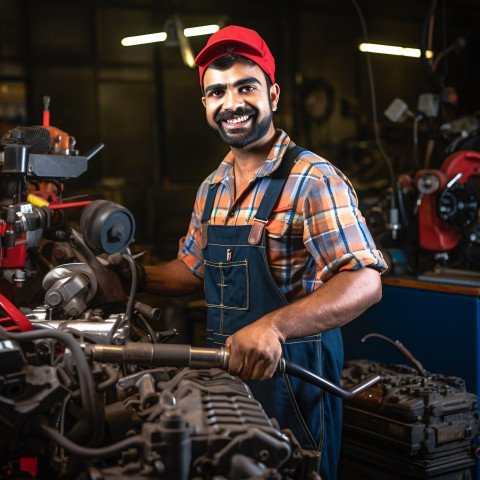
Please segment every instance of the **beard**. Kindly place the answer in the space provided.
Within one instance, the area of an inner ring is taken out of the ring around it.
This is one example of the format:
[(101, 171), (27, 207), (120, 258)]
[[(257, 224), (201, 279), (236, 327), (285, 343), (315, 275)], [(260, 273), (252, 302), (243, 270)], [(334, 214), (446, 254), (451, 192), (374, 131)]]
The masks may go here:
[[(243, 108), (239, 108), (232, 112), (222, 112), (216, 115), (214, 119), (217, 127), (211, 126), (217, 136), (224, 142), (231, 147), (238, 148), (243, 148), (265, 136), (269, 130), (273, 116), (273, 112), (271, 108), (269, 114), (258, 123), (258, 110), (251, 108), (247, 109)], [(247, 115), (253, 119), (253, 126), (246, 128), (243, 127), (226, 131), (222, 122), (235, 116), (242, 116)]]

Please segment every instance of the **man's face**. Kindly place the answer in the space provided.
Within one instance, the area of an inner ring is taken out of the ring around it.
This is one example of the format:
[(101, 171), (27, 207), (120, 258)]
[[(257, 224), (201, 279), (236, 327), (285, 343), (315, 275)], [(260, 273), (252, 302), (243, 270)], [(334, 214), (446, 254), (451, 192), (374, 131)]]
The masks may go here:
[(202, 100), (206, 110), (207, 122), (221, 139), (230, 146), (236, 148), (242, 148), (261, 143), (264, 138), (274, 131), (272, 120), (272, 112), (276, 109), (279, 93), (278, 85), (274, 85), (268, 89), (264, 73), (258, 65), (250, 66), (236, 61), (230, 68), (225, 70), (207, 69), (204, 76), (204, 88), (205, 94)]

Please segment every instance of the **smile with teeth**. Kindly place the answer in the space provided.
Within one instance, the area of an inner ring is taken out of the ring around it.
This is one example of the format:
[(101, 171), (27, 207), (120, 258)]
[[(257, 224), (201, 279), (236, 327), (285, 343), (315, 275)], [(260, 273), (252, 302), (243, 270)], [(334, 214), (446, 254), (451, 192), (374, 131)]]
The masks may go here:
[(236, 124), (246, 122), (249, 118), (248, 114), (244, 116), (238, 117), (236, 118), (228, 119), (225, 121), (229, 124)]

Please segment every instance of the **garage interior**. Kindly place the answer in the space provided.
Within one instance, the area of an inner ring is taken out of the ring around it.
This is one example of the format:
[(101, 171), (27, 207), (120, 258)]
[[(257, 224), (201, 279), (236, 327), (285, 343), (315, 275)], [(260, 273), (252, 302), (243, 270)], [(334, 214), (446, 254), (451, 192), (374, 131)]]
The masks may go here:
[[(177, 32), (202, 25), (240, 25), (260, 32), (276, 60), (276, 78), (282, 94), (274, 122), (298, 144), (329, 160), (351, 180), (370, 231), (390, 266), (383, 278), (383, 300), (343, 328), (345, 363), (344, 389), (350, 389), (378, 370), (384, 381), (345, 401), (343, 436), (339, 480), (404, 479), (480, 480), (478, 436), (480, 429), (477, 397), (480, 393), (480, 49), (480, 2), (476, 0), (391, 0), (385, 3), (372, 0), (223, 1), (161, 0), (0, 0), (0, 133), (3, 149), (15, 128), (43, 125), (48, 110), (49, 124), (74, 141), (70, 148), (83, 163), (81, 174), (53, 174), (64, 185), (64, 202), (105, 200), (124, 208), (121, 212), (135, 226), (130, 251), (144, 265), (160, 264), (174, 258), (188, 226), (197, 189), (229, 150), (206, 124), (197, 69), (188, 65), (187, 52), (197, 55), (209, 36), (184, 37)], [(0, 478), (54, 478), (72, 478), (63, 449), (48, 452), (58, 465), (54, 470), (44, 458), (30, 461), (43, 446), (25, 438), (32, 427), (15, 428), (15, 421), (27, 425), (31, 418), (18, 407), (30, 397), (38, 414), (60, 400), (62, 387), (34, 387), (35, 381), (21, 380), (31, 389), (7, 395), (9, 379), (22, 363), (19, 348), (1, 347), (6, 368), (0, 372), (0, 423), (8, 434), (0, 441), (3, 452)], [(139, 293), (140, 302), (155, 309), (151, 322), (170, 344), (201, 347), (205, 340), (205, 303), (203, 297), (161, 298)], [(178, 478), (293, 478), (281, 470), (248, 470), (251, 476), (216, 476), (207, 472), (206, 460), (196, 477), (182, 463), (188, 457), (159, 448), (163, 469), (128, 471), (128, 452), (116, 467), (94, 464), (77, 478), (165, 478), (178, 467)], [(3, 255), (1, 292), (17, 307), (29, 307), (45, 295), (38, 282), (15, 294), (12, 289), (22, 280), (15, 276), (19, 267)], [(363, 52), (361, 43), (419, 49), (415, 57)], [(124, 47), (122, 38), (167, 31), (167, 41)], [(49, 267), (71, 260), (69, 249), (49, 246), (41, 254), (50, 256)], [(70, 208), (62, 220), (70, 227), (82, 224), (81, 209)], [(12, 197), (2, 183), (2, 226)], [(116, 439), (128, 434), (123, 413), (118, 412)], [(174, 435), (164, 442), (178, 452), (187, 447)], [(6, 316), (18, 320), (7, 302), (1, 304)], [(161, 457), (161, 453), (177, 458), (173, 467)], [(1, 231), (3, 250), (7, 249), (5, 225)], [(45, 341), (48, 357), (57, 355)], [(5, 167), (0, 177), (12, 175)]]

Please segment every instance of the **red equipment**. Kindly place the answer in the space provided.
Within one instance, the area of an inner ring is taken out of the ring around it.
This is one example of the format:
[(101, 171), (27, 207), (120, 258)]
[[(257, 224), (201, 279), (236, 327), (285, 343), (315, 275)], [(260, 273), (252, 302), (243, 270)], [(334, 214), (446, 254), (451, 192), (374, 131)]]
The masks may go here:
[(462, 231), (477, 221), (478, 217), (478, 203), (474, 188), (476, 181), (480, 179), (480, 152), (467, 150), (461, 150), (453, 153), (446, 158), (442, 165), (440, 170), (421, 170), (417, 173), (415, 181), (422, 197), (418, 213), (420, 246), (426, 250), (435, 251), (448, 251), (457, 246), (462, 237)]

